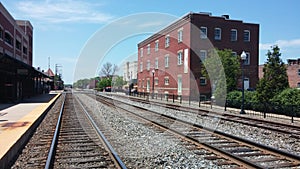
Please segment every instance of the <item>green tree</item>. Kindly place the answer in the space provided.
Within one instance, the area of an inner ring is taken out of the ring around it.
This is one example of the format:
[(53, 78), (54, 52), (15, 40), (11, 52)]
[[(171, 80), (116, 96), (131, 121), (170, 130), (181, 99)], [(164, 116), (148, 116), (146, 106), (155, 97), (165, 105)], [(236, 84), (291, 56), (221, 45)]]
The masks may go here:
[(275, 45), (275, 46), (271, 47), (272, 51), (269, 50), (266, 55), (268, 57), (263, 69), (263, 77), (259, 82), (257, 86), (257, 97), (258, 101), (265, 103), (266, 103), (270, 102), (273, 97), (278, 94), (285, 89), (289, 87), (288, 79), (286, 71), (286, 67), (282, 60), (280, 58), (281, 55), (279, 47)]
[(272, 99), (272, 102), (275, 102), (280, 104), (281, 105), (300, 105), (300, 90), (298, 89), (293, 88), (293, 89), (291, 88), (287, 88), (289, 89), (286, 89), (281, 92)]
[(81, 80), (77, 80), (73, 85), (74, 88), (79, 88), (83, 89), (87, 88), (88, 85), (90, 81), (89, 79), (79, 79)]
[(124, 81), (122, 76), (114, 76), (112, 80), (112, 85), (114, 88), (121, 89), (123, 86), (124, 85), (126, 84), (126, 81)]
[(202, 70), (202, 74), (209, 78), (215, 88), (215, 92), (214, 94), (216, 98), (225, 99), (227, 93), (236, 89), (237, 81), (238, 77), (240, 73), (240, 68), (239, 57), (234, 57), (232, 54), (232, 50), (226, 49), (224, 50), (216, 50), (210, 51), (207, 59), (203, 62), (205, 67)]
[(98, 83), (98, 86), (97, 86), (100, 90), (101, 91), (107, 87), (112, 86), (112, 78), (110, 77), (104, 77), (106, 78), (102, 78)]

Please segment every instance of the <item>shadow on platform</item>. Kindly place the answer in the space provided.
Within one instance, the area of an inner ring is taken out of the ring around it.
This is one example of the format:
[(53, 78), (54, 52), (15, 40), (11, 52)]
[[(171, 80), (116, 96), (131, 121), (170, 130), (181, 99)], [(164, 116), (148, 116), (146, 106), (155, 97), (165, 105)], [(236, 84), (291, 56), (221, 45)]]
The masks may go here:
[(0, 111), (4, 109), (6, 109), (17, 104), (24, 103), (47, 103), (58, 94), (52, 94), (46, 93), (48, 94), (43, 94), (31, 97), (32, 98), (26, 98), (16, 103), (0, 103)]

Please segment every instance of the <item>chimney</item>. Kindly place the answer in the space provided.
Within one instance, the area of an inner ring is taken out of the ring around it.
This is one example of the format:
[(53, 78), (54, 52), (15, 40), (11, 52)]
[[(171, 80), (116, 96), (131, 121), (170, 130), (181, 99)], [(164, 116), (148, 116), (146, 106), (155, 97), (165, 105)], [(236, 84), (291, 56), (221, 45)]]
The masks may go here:
[(228, 19), (229, 19), (229, 15), (222, 15), (223, 18)]

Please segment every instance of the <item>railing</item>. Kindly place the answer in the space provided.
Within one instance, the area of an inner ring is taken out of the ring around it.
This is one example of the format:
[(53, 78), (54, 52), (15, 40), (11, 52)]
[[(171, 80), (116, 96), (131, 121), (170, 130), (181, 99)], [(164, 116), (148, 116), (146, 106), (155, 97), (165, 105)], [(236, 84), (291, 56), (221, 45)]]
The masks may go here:
[[(192, 104), (196, 105), (197, 103), (198, 107), (213, 108), (213, 106), (221, 108), (225, 110), (225, 112), (227, 108), (236, 108), (237, 110), (241, 108), (241, 101), (239, 100), (227, 100), (223, 102), (223, 105), (219, 105), (213, 100), (207, 99), (202, 95), (195, 97), (186, 96), (173, 94), (158, 93), (140, 92), (130, 93), (131, 96), (139, 97), (147, 99), (147, 100), (152, 99), (182, 104), (183, 102), (190, 105)], [(244, 107), (247, 112), (253, 115), (257, 115), (257, 114), (261, 115), (265, 118), (271, 116), (275, 114), (283, 115), (291, 117), (291, 121), (293, 124), (294, 120), (294, 117), (300, 117), (300, 105), (282, 105), (278, 103), (271, 103), (245, 102)]]

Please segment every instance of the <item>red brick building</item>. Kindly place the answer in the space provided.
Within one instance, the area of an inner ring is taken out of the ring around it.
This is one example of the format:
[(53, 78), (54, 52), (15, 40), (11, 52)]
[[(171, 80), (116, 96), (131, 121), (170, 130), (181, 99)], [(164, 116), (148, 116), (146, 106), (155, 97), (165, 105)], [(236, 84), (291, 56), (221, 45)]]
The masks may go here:
[(290, 87), (293, 88), (300, 88), (300, 58), (296, 59), (288, 59), (287, 62), (288, 62), (287, 67), (287, 73), (289, 84)]
[(29, 21), (23, 20), (15, 20), (0, 2), (0, 77), (1, 75), (0, 84), (0, 101), (4, 100), (5, 101), (7, 100), (16, 101), (28, 96), (28, 97), (43, 91), (44, 86), (43, 79), (47, 76), (42, 72), (32, 67), (33, 35), (33, 27)]
[[(236, 20), (231, 20), (227, 14), (220, 17), (213, 16), (209, 13), (190, 13), (171, 24), (167, 27), (151, 36), (138, 44), (138, 87), (139, 92), (164, 93), (188, 96), (195, 96), (204, 95), (210, 98), (211, 92), (211, 86), (209, 81), (201, 75), (201, 71), (202, 61), (208, 56), (209, 52), (216, 48), (219, 49), (231, 49), (233, 52), (233, 57), (238, 57), (244, 50), (248, 56), (245, 62), (245, 88), (255, 88), (258, 81), (258, 56), (259, 34), (259, 24), (246, 23)], [(154, 92), (153, 89), (153, 82), (154, 84)]]
[[(288, 58), (286, 67), (287, 69), (287, 74), (289, 83), (289, 87), (294, 88), (300, 88), (300, 58), (298, 59), (289, 59)], [(263, 78), (263, 69), (264, 65), (259, 65), (259, 79)]]

